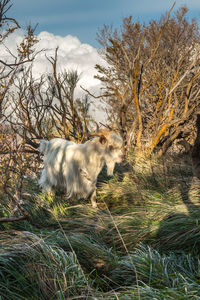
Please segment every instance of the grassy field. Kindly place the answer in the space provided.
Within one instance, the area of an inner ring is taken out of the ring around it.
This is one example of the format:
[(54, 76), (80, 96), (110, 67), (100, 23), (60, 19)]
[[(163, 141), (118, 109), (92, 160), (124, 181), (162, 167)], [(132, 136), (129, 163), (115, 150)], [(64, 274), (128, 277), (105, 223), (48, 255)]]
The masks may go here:
[[(87, 201), (76, 202), (67, 200), (62, 196), (48, 197), (39, 190), (35, 179), (26, 179), (24, 197), (24, 208), (29, 212), (30, 218), (24, 221), (0, 224), (0, 299), (28, 300), (73, 299), (118, 299), (122, 300), (137, 299), (200, 299), (200, 214), (199, 191), (200, 183), (193, 176), (189, 157), (184, 155), (163, 157), (159, 159), (155, 157), (149, 160), (130, 154), (124, 166), (117, 166), (114, 178), (106, 178), (104, 170), (99, 179), (98, 188), (98, 210), (93, 209)], [(9, 214), (9, 202), (4, 194), (0, 194), (0, 213), (2, 217)]]

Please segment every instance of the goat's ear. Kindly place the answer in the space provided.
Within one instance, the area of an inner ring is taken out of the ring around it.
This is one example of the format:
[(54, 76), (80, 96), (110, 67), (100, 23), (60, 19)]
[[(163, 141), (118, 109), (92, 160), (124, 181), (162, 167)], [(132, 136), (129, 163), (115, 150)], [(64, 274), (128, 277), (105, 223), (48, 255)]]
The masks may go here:
[(104, 145), (105, 144), (107, 140), (105, 136), (103, 135), (101, 135), (99, 141), (100, 143)]

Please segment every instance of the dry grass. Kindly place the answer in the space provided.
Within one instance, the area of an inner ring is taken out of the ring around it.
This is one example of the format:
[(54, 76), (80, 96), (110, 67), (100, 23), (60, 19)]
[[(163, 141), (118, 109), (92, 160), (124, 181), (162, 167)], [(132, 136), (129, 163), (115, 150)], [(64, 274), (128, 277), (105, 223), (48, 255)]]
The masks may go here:
[[(150, 160), (146, 160), (142, 158), (136, 159), (133, 154), (128, 160), (128, 166), (118, 167), (116, 176), (103, 184), (105, 177), (101, 173), (101, 181), (98, 193), (99, 210), (92, 209), (85, 201), (81, 203), (71, 203), (57, 195), (54, 199), (42, 195), (33, 181), (27, 180), (24, 204), (30, 216), (30, 220), (9, 224), (1, 224), (0, 249), (1, 280), (0, 295), (3, 300), (5, 295), (12, 299), (64, 299), (68, 298), (73, 299), (134, 299), (198, 299), (199, 289), (199, 255), (200, 235), (199, 182), (193, 178), (190, 161), (187, 157), (168, 157), (164, 161), (155, 157)], [(5, 194), (0, 202), (2, 208), (9, 202), (3, 201)]]

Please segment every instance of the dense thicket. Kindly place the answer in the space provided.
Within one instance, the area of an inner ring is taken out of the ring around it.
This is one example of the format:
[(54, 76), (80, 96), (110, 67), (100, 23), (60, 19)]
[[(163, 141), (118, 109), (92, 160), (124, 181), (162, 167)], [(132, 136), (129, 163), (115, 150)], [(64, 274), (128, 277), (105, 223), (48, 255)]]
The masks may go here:
[(174, 142), (178, 139), (183, 139), (187, 138), (191, 135), (192, 127), (195, 117), (195, 112), (199, 109), (200, 97), (199, 93), (200, 81), (200, 59), (199, 55), (200, 39), (199, 30), (195, 20), (189, 21), (187, 18), (187, 8), (182, 7), (173, 14), (171, 12), (161, 17), (159, 21), (152, 20), (148, 25), (143, 25), (138, 22), (134, 22), (132, 17), (124, 18), (120, 31), (111, 29), (113, 27), (106, 26), (98, 33), (99, 41), (103, 48), (102, 54), (108, 65), (105, 67), (98, 65), (96, 67), (99, 73), (98, 77), (104, 85), (104, 98), (107, 105), (111, 124), (119, 129), (125, 140), (128, 151), (133, 147), (140, 151), (144, 151), (148, 154), (160, 150), (161, 154), (165, 153)]

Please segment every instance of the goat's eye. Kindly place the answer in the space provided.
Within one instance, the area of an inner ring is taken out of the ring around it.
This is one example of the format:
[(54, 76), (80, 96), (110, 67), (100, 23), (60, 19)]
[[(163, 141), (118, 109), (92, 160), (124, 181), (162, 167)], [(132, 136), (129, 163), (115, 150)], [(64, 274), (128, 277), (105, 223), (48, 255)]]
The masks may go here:
[(114, 147), (111, 145), (109, 145), (109, 150), (112, 151), (114, 150)]

